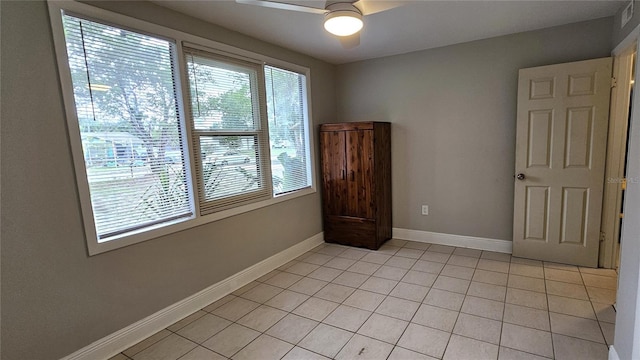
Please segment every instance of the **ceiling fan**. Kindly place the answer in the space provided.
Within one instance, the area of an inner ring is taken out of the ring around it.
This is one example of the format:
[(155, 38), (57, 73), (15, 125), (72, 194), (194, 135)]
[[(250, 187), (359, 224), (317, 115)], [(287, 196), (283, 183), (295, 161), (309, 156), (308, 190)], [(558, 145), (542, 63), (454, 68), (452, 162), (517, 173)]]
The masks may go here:
[(360, 44), (360, 31), (363, 26), (363, 16), (368, 15), (387, 10), (403, 5), (404, 1), (344, 0), (327, 0), (324, 9), (316, 7), (269, 0), (234, 0), (238, 3), (242, 4), (255, 5), (277, 9), (312, 13), (325, 15), (324, 28), (330, 33), (339, 37), (341, 43), (344, 48), (352, 48)]

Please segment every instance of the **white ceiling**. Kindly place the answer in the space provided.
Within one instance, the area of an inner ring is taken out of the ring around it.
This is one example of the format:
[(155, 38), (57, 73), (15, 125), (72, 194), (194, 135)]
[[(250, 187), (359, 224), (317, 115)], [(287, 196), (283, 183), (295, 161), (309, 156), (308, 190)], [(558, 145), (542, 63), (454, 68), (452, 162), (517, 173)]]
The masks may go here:
[[(395, 1), (402, 5), (389, 10), (365, 16), (360, 46), (350, 49), (344, 49), (336, 38), (323, 29), (323, 15), (275, 9), (237, 3), (233, 0), (152, 0), (157, 4), (238, 32), (337, 64), (409, 52), (565, 24), (614, 15), (627, 1), (552, 1), (524, 1), (520, 0), (504, 1), (433, 1), (429, 0)], [(323, 0), (278, 0), (321, 8), (325, 5)], [(395, 2), (386, 0), (361, 0), (365, 2)]]

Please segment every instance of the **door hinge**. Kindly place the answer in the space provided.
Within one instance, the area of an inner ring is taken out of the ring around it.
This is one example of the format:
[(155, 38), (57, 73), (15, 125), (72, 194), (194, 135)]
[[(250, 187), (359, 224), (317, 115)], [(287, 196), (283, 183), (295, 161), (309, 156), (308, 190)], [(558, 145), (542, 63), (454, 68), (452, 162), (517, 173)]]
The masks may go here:
[(613, 88), (617, 86), (617, 79), (614, 77), (612, 77), (611, 80), (611, 88)]
[(623, 178), (621, 182), (621, 190), (626, 190), (627, 188), (627, 179), (625, 178)]
[(624, 213), (620, 213), (619, 216), (620, 219), (624, 219)]
[(605, 232), (602, 232), (601, 230), (600, 235), (600, 239), (599, 237), (600, 242), (604, 242), (606, 240), (606, 236)]

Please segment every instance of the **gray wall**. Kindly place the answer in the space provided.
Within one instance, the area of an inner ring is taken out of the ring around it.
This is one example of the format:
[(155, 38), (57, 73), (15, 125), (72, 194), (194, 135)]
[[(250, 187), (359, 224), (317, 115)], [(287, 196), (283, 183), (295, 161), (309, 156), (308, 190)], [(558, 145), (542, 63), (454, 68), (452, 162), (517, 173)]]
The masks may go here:
[[(393, 226), (400, 228), (508, 240), (512, 240), (513, 202), (513, 186), (518, 69), (609, 56), (611, 48), (612, 18), (603, 19), (505, 36), (401, 55), (340, 65), (337, 72), (337, 112), (339, 120), (348, 121), (392, 121)], [(421, 204), (428, 204), (430, 213), (427, 217), (420, 214)]]
[[(1, 1), (1, 147), (2, 157), (1, 250), (2, 360), (28, 360), (60, 358), (193, 294), (241, 270), (322, 231), (320, 197), (314, 194), (92, 257), (87, 256), (82, 222), (46, 3), (42, 1)], [(309, 67), (312, 72), (313, 118), (316, 124), (335, 119), (334, 86), (335, 67), (308, 57), (184, 16), (149, 3), (126, 2), (120, 3), (109, 2), (100, 5), (143, 19)]]
[(612, 28), (612, 43), (614, 47), (622, 41), (629, 33), (635, 29), (640, 22), (640, 8), (638, 8), (639, 3), (635, 0), (634, 1), (634, 12), (631, 19), (624, 27), (621, 27), (621, 23), (622, 13), (625, 8), (628, 5), (629, 1), (625, 1), (618, 10), (614, 17)]

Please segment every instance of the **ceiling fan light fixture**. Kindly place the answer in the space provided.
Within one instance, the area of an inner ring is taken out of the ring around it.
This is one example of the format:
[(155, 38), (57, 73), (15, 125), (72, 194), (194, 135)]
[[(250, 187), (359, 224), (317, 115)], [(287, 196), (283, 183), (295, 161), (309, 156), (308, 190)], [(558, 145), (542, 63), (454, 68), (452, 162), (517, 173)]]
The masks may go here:
[(360, 31), (363, 26), (362, 15), (354, 5), (347, 3), (339, 3), (326, 8), (330, 11), (325, 15), (324, 28), (329, 32), (337, 36), (350, 36)]

